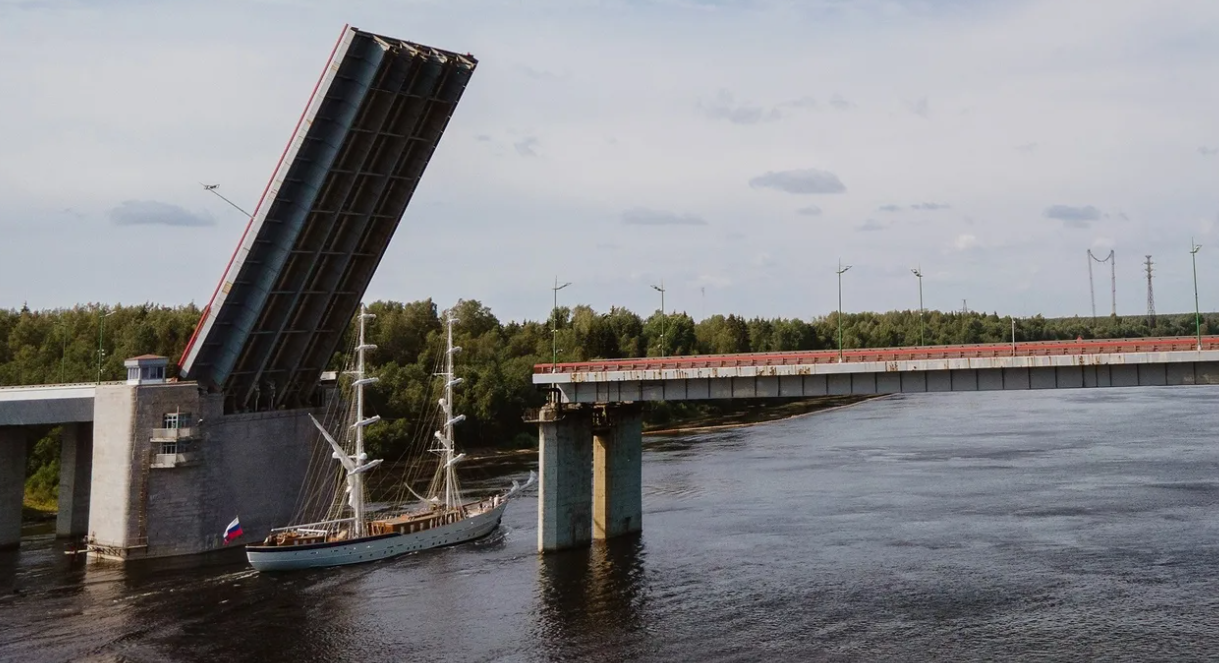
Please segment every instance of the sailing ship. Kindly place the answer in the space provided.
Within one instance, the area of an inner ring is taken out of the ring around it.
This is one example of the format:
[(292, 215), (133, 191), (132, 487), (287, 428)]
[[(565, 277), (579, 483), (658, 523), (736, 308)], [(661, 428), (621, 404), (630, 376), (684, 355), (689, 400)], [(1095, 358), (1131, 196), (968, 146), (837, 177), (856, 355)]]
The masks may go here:
[(515, 481), (510, 489), (483, 499), (464, 501), (459, 491), (455, 467), (466, 455), (455, 451), (454, 428), (466, 417), (454, 414), (453, 389), (463, 382), (454, 372), (454, 357), (462, 348), (453, 345), (453, 325), (457, 322), (451, 313), (446, 315), (446, 347), (443, 372), (443, 396), (439, 401), (442, 428), (434, 433), (434, 445), (430, 450), (440, 458), (428, 496), (421, 495), (406, 487), (417, 500), (383, 507), (370, 514), (366, 484), (368, 473), (382, 463), (381, 459), (368, 460), (364, 447), (365, 429), (381, 420), (378, 416), (365, 417), (364, 388), (378, 380), (365, 374), (365, 352), (376, 348), (365, 340), (365, 321), (376, 317), (363, 307), (359, 315), (359, 334), (356, 349), (356, 366), (353, 372), (354, 408), (349, 425), (354, 451), (348, 452), (315, 417), (309, 416), (331, 448), (343, 471), (345, 489), (335, 491), (341, 517), (273, 529), (261, 544), (246, 546), (248, 560), (257, 571), (278, 571), (346, 565), (386, 559), (413, 552), (462, 543), (486, 536), (499, 526), (509, 499), (534, 482), (533, 471), (524, 486)]

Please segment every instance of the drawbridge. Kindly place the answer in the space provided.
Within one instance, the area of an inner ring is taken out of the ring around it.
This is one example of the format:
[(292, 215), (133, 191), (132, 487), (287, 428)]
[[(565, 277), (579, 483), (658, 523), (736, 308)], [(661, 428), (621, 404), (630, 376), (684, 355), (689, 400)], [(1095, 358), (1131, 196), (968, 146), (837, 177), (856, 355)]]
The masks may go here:
[(339, 344), (443, 134), (477, 64), (475, 57), (345, 27), (245, 232), (179, 361), (181, 379), (194, 380), (209, 391), (225, 393), (225, 411), (236, 412), (298, 407), (310, 404), (322, 373)]

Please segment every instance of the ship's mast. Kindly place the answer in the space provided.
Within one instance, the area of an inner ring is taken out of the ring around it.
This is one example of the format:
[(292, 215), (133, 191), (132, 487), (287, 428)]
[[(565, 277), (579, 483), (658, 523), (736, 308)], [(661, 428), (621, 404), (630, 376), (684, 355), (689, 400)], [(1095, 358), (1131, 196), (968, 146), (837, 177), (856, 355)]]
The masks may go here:
[(454, 508), (458, 503), (455, 475), (455, 465), (460, 457), (454, 455), (454, 425), (464, 420), (465, 415), (453, 415), (453, 388), (463, 381), (456, 377), (454, 371), (454, 355), (461, 351), (461, 347), (453, 345), (453, 326), (456, 320), (451, 312), (446, 315), (447, 321), (447, 342), (445, 370), (442, 375), (445, 381), (443, 397), (440, 402), (445, 420), (442, 432), (438, 432), (436, 436), (442, 445), (441, 456), (443, 479), (442, 489), (446, 508)]
[[(355, 465), (362, 465), (368, 459), (364, 449), (364, 427), (377, 421), (379, 417), (364, 419), (364, 386), (375, 382), (377, 378), (366, 378), (365, 373), (365, 350), (376, 349), (375, 345), (366, 343), (365, 330), (365, 320), (377, 317), (367, 312), (366, 307), (362, 306), (359, 318), (359, 339), (357, 347), (357, 364), (354, 384), (356, 400), (355, 427)], [(362, 471), (355, 471), (348, 474), (351, 497), (349, 502), (353, 509), (355, 518), (355, 537), (363, 537), (366, 533), (364, 480)]]

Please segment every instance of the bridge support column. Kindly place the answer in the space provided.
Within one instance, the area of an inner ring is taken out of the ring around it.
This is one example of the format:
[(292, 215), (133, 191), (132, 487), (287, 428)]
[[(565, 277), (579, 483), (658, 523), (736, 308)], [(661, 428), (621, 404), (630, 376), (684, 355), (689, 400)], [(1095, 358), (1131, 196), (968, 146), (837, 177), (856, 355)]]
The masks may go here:
[(66, 537), (87, 534), (92, 471), (93, 439), (93, 424), (89, 423), (66, 424), (61, 427), (61, 461), (58, 494), (58, 511), (56, 529), (57, 536)]
[(0, 550), (17, 549), (20, 543), (26, 457), (27, 430), (16, 427), (0, 427)]
[(593, 534), (595, 539), (607, 539), (642, 530), (642, 411), (638, 405), (607, 405), (599, 407), (594, 416), (593, 467)]
[(586, 546), (591, 542), (592, 506), (592, 419), (590, 410), (577, 406), (548, 405), (539, 411), (536, 420), (539, 426), (539, 473), (538, 550), (543, 552)]

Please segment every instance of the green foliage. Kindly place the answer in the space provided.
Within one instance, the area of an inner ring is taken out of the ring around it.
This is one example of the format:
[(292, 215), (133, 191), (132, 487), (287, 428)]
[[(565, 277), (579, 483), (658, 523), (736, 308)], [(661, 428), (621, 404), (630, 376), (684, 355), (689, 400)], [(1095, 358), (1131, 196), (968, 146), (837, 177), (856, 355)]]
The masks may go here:
[[(468, 416), (460, 435), (464, 446), (533, 446), (537, 430), (522, 421), (523, 410), (540, 405), (545, 397), (530, 382), (535, 365), (551, 362), (557, 349), (559, 362), (644, 356), (836, 349), (839, 323), (837, 314), (811, 319), (746, 319), (733, 315), (715, 315), (696, 323), (688, 314), (653, 312), (647, 319), (620, 307), (601, 314), (588, 306), (560, 307), (546, 320), (503, 323), (479, 301), (465, 300), (455, 304), (455, 343), (463, 347), (457, 371), (466, 381), (458, 392), (457, 409)], [(123, 358), (151, 352), (178, 359), (201, 314), (195, 306), (167, 307), (147, 304), (109, 308), (94, 304), (50, 311), (0, 310), (0, 385), (93, 381), (97, 379), (99, 340), (102, 348), (102, 380), (116, 380), (124, 377)], [(370, 371), (381, 379), (368, 393), (369, 407), (387, 423), (369, 430), (370, 449), (386, 458), (396, 458), (407, 443), (422, 432), (440, 394), (435, 375), (444, 345), (444, 327), (437, 305), (430, 300), (406, 303), (378, 301), (368, 306), (377, 317), (368, 328), (369, 341), (379, 348), (370, 354)], [(1143, 318), (1028, 318), (1015, 321), (1018, 341), (1193, 335), (1194, 315), (1161, 315), (1153, 330)], [(917, 311), (847, 313), (842, 319), (843, 345), (847, 348), (917, 345), (920, 337), (920, 317)], [(928, 311), (923, 317), (922, 326), (927, 345), (1011, 341), (1011, 318), (991, 314)], [(57, 438), (53, 435), (34, 446), (28, 471), (31, 489), (52, 500), (58, 472)], [(648, 409), (650, 425), (715, 412), (712, 404), (664, 404)], [(1219, 328), (1219, 315), (1207, 314), (1202, 333)], [(337, 354), (331, 368), (340, 368), (345, 358)]]
[(43, 509), (51, 509), (56, 507), (58, 496), (58, 485), (60, 465), (60, 429), (55, 428), (36, 442), (27, 456), (25, 491), (25, 501), (31, 505)]

